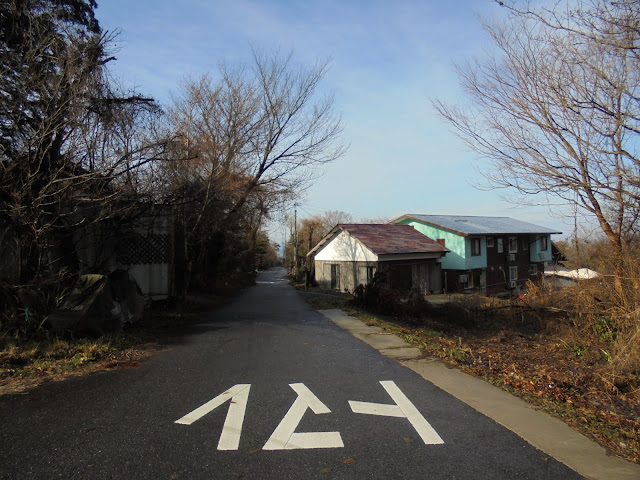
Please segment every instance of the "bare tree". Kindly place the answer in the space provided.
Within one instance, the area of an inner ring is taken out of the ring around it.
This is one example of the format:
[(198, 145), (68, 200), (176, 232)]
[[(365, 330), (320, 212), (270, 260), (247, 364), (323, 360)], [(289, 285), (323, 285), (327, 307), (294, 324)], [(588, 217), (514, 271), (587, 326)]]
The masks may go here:
[(205, 254), (207, 236), (217, 236), (241, 217), (245, 218), (251, 233), (250, 245), (255, 246), (256, 236), (265, 218), (275, 209), (301, 192), (313, 180), (315, 168), (337, 159), (346, 150), (339, 140), (341, 121), (333, 112), (332, 96), (319, 97), (318, 86), (326, 72), (327, 62), (322, 62), (309, 69), (294, 69), (291, 57), (267, 56), (254, 51), (253, 64), (234, 67), (223, 65), (215, 82), (208, 76), (184, 82), (182, 96), (176, 98), (169, 112), (169, 118), (177, 139), (178, 161), (170, 166), (173, 180), (168, 187), (185, 194), (175, 196), (183, 205), (181, 213), (185, 238), (185, 253), (189, 258), (186, 265), (192, 265), (194, 258)]
[(640, 14), (636, 1), (619, 1), (594, 0), (571, 5), (558, 2), (553, 10), (531, 10), (527, 4), (519, 11), (517, 2), (497, 2), (511, 9), (511, 16), (502, 24), (484, 23), (497, 52), (459, 67), (457, 71), (468, 102), (457, 106), (434, 101), (435, 110), (453, 127), (468, 146), (493, 163), (493, 169), (486, 175), (493, 187), (514, 189), (526, 195), (545, 194), (557, 197), (593, 215), (619, 259), (625, 246), (625, 240), (635, 230), (640, 206), (640, 162), (637, 148), (640, 114), (640, 73), (637, 56)]
[(324, 236), (325, 235), (338, 224), (345, 223), (353, 223), (354, 221), (353, 217), (350, 213), (338, 210), (329, 210), (320, 215), (322, 227), (321, 235)]
[[(150, 112), (152, 101), (133, 94), (123, 95), (114, 91), (105, 76), (105, 66), (111, 59), (106, 52), (110, 39), (102, 32), (94, 14), (95, 2), (91, 0), (12, 0), (0, 3), (0, 98), (0, 232), (20, 244), (21, 282), (29, 282), (40, 276), (54, 259), (49, 258), (50, 247), (70, 238), (73, 230), (113, 214), (116, 207), (122, 207), (123, 192), (130, 195), (122, 185), (140, 183), (134, 177), (150, 160), (149, 149), (143, 144), (137, 122), (143, 111)], [(78, 214), (84, 208), (86, 215)], [(135, 137), (137, 145), (131, 143)]]
[(361, 219), (359, 223), (384, 224), (390, 223), (393, 219), (388, 217), (382, 216), (377, 216), (375, 217), (370, 217)]
[[(289, 240), (285, 246), (285, 259), (291, 259), (290, 266), (302, 264), (306, 267), (306, 271), (312, 276), (315, 268), (313, 259), (307, 258), (307, 253), (321, 241), (323, 237), (331, 231), (337, 224), (344, 223), (352, 223), (353, 219), (352, 215), (346, 212), (336, 210), (328, 211), (305, 218), (296, 218), (292, 215), (285, 215), (285, 224), (289, 230)], [(296, 220), (298, 225), (293, 225)]]
[(295, 70), (291, 63), (291, 54), (283, 59), (276, 54), (269, 57), (255, 52), (253, 65), (233, 68), (223, 65), (220, 70), (220, 80), (214, 84), (209, 76), (186, 81), (183, 87), (184, 95), (174, 101), (170, 116), (175, 131), (185, 141), (193, 156), (188, 167), (211, 183), (220, 184), (231, 181), (232, 175), (241, 185), (232, 210), (238, 210), (255, 189), (269, 190), (274, 196), (281, 196), (286, 199), (303, 189), (313, 177), (314, 168), (339, 158), (346, 150), (338, 140), (342, 129), (340, 118), (334, 115), (332, 96), (318, 98), (318, 86), (327, 71), (327, 62), (323, 62), (307, 70)]

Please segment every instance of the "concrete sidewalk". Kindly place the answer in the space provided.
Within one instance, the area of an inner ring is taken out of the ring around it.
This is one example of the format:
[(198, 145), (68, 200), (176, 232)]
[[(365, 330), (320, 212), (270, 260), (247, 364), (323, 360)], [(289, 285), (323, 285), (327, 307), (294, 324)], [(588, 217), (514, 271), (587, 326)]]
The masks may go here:
[(378, 327), (366, 325), (356, 318), (347, 316), (342, 310), (319, 310), (326, 317), (361, 340), (380, 351), (385, 356), (395, 359), (404, 366), (413, 370), (427, 380), (518, 435), (532, 445), (589, 479), (606, 480), (640, 480), (640, 466), (615, 456), (609, 456), (604, 448), (571, 428), (561, 421), (533, 407), (522, 400), (478, 378), (449, 367), (437, 359), (424, 357), (424, 351), (409, 344), (400, 338), (386, 332)]

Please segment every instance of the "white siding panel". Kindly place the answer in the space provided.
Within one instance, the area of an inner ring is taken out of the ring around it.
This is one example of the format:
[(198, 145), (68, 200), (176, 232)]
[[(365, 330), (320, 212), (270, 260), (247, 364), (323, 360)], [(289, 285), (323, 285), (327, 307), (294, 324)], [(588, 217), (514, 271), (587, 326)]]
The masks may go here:
[(315, 258), (320, 261), (360, 261), (375, 262), (378, 260), (378, 256), (353, 237), (349, 235), (346, 231), (343, 231), (319, 251)]

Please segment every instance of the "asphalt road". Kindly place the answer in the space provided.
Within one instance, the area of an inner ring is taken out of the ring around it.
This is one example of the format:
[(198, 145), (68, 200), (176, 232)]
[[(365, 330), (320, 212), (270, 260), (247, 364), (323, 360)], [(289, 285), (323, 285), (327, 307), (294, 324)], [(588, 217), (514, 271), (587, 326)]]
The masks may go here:
[(168, 350), (142, 362), (138, 368), (105, 372), (42, 386), (27, 395), (0, 396), (0, 478), (51, 478), (256, 479), (573, 479), (582, 477), (515, 435), (347, 333), (308, 306), (286, 282), (282, 268), (259, 275), (258, 283), (175, 341)]

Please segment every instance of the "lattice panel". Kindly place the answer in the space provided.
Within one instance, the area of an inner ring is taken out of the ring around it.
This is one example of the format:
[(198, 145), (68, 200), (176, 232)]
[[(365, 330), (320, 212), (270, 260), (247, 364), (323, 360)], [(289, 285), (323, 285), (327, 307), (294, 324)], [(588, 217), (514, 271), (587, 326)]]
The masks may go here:
[(168, 263), (170, 259), (170, 234), (163, 234), (151, 233), (144, 235), (136, 235), (122, 240), (120, 251), (118, 258), (120, 263), (127, 265), (142, 264), (151, 264)]

